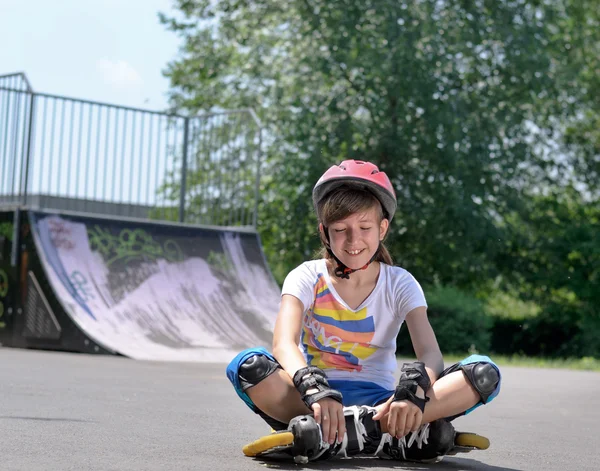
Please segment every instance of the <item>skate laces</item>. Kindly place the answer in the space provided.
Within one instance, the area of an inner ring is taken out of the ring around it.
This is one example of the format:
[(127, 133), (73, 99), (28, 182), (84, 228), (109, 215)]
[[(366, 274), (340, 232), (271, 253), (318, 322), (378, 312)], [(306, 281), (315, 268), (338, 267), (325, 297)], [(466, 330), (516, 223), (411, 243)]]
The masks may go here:
[(428, 423), (421, 426), (416, 432), (412, 433), (410, 439), (406, 443), (406, 437), (403, 437), (407, 448), (409, 448), (415, 443), (417, 443), (417, 448), (421, 449), (423, 446), (428, 444), (429, 432), (429, 423)]
[[(403, 459), (407, 459), (406, 451), (414, 445), (419, 449), (428, 444), (429, 434), (430, 428), (428, 423), (423, 425), (415, 432), (410, 433), (410, 437), (407, 441), (407, 436), (405, 436), (400, 439), (394, 439), (394, 437), (388, 433), (384, 433), (381, 441), (375, 453), (376, 456), (381, 456), (381, 453), (388, 454), (388, 450), (392, 449), (394, 450), (394, 454), (400, 453)], [(383, 450), (385, 446), (387, 450)], [(398, 443), (394, 443), (395, 440)]]
[(354, 414), (355, 424), (357, 431), (357, 437), (359, 442), (359, 446), (362, 452), (366, 441), (365, 438), (368, 434), (367, 430), (359, 416), (359, 411), (355, 409)]
[[(362, 451), (366, 441), (367, 431), (360, 417), (361, 409), (365, 409), (367, 406), (349, 406), (344, 408), (344, 413), (347, 430), (342, 441), (335, 444), (333, 454), (345, 457), (348, 457), (349, 446), (350, 447), (355, 450)], [(355, 429), (351, 432), (354, 442), (350, 444), (349, 437), (349, 428), (351, 427)]]

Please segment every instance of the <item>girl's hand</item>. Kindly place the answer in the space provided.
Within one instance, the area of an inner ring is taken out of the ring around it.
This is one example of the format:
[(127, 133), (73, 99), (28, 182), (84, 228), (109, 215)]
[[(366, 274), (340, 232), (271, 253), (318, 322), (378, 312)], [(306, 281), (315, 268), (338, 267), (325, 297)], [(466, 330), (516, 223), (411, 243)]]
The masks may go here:
[(378, 411), (373, 418), (375, 420), (384, 420), (387, 413), (387, 433), (399, 439), (411, 432), (416, 432), (421, 425), (423, 414), (419, 407), (409, 401), (394, 401), (393, 395), (386, 403), (377, 407)]
[(342, 404), (335, 400), (327, 397), (318, 401), (312, 405), (315, 421), (321, 425), (323, 440), (332, 445), (336, 439), (336, 433), (338, 442), (342, 441), (346, 432), (345, 421)]

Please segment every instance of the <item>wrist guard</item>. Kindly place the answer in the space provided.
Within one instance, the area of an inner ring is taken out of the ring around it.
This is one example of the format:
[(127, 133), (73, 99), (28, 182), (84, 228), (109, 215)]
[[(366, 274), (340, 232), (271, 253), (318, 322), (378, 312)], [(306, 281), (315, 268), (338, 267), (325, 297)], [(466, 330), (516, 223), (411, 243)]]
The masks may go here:
[(415, 362), (408, 364), (404, 364), (401, 370), (402, 372), (398, 385), (395, 390), (394, 397), (394, 401), (398, 401), (407, 400), (416, 405), (424, 412), (425, 404), (430, 400), (427, 396), (423, 399), (416, 396), (417, 387), (421, 387), (425, 394), (431, 386), (431, 381), (425, 369), (424, 363), (420, 362)]
[[(323, 398), (329, 397), (341, 403), (343, 396), (339, 391), (335, 390), (330, 387), (325, 374), (319, 367), (309, 366), (300, 369), (294, 374), (293, 381), (296, 388), (300, 393), (303, 401), (309, 409), (312, 409), (312, 405)], [(307, 390), (317, 389), (317, 392), (307, 394)]]

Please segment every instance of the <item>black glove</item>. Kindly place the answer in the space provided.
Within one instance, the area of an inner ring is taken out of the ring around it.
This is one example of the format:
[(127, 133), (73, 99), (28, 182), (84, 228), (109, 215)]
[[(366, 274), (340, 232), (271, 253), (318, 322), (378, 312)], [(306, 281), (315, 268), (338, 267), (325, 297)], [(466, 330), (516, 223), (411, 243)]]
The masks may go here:
[[(319, 367), (309, 366), (300, 369), (294, 374), (293, 381), (296, 388), (300, 392), (303, 401), (309, 409), (312, 409), (312, 405), (318, 401), (326, 397), (330, 397), (342, 404), (343, 395), (338, 391), (330, 387), (325, 374)], [(317, 389), (318, 391), (311, 394), (305, 393), (312, 389)]]
[(408, 364), (404, 364), (401, 370), (402, 372), (398, 385), (395, 390), (394, 397), (394, 401), (398, 401), (407, 400), (416, 405), (424, 412), (425, 404), (431, 399), (427, 396), (423, 399), (416, 396), (417, 387), (421, 387), (426, 394), (431, 386), (431, 382), (426, 370), (423, 362), (415, 362)]

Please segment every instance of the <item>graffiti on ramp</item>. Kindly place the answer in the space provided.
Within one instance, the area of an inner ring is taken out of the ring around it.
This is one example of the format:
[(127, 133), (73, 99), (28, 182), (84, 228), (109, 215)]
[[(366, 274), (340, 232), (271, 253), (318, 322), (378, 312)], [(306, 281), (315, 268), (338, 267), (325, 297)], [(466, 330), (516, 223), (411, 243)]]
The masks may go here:
[(66, 312), (87, 335), (108, 350), (137, 359), (187, 361), (227, 361), (241, 349), (256, 345), (270, 346), (276, 314), (279, 304), (279, 290), (266, 266), (257, 235), (252, 233), (126, 222), (89, 218), (30, 213), (35, 243), (51, 286)]

